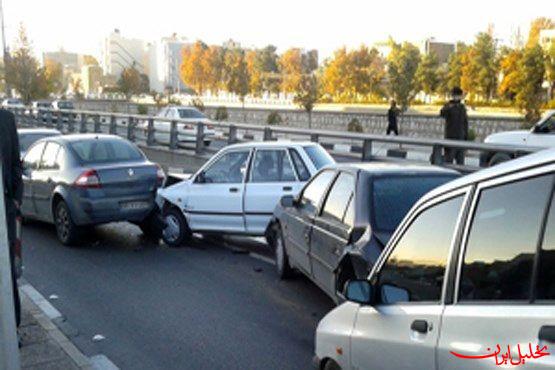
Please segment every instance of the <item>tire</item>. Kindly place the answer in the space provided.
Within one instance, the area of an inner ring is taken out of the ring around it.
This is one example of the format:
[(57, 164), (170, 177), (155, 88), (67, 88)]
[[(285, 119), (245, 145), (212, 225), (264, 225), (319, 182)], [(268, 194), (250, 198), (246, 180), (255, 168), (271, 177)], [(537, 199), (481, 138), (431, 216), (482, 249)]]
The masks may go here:
[(209, 147), (211, 145), (211, 141), (209, 140), (205, 140), (204, 143), (205, 147)]
[(162, 239), (168, 246), (173, 248), (180, 247), (191, 237), (191, 232), (183, 215), (181, 211), (175, 207), (171, 207), (163, 212), (163, 217), (166, 224), (162, 232)]
[(324, 370), (341, 370), (341, 368), (334, 360), (330, 359), (325, 363)]
[(155, 240), (159, 240), (162, 236), (163, 230), (163, 222), (160, 218), (160, 214), (156, 211), (151, 212), (145, 219), (137, 224), (143, 233), (147, 238)]
[(57, 202), (54, 211), (54, 220), (58, 239), (62, 244), (67, 245), (71, 245), (75, 244), (78, 240), (80, 232), (79, 227), (74, 223), (69, 209), (65, 201), (61, 200)]
[(275, 252), (276, 270), (279, 278), (283, 280), (291, 277), (293, 272), (288, 259), (287, 253), (284, 242), (283, 234), (280, 226), (276, 225), (274, 228), (274, 232), (273, 241)]
[(494, 166), (501, 163), (508, 161), (512, 159), (510, 155), (505, 153), (495, 153), (489, 162), (489, 167)]

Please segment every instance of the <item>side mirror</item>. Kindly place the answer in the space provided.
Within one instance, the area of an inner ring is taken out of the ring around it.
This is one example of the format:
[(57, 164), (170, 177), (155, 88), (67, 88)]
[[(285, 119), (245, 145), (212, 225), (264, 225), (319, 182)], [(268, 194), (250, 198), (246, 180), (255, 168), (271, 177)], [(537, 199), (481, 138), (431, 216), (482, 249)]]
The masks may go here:
[(196, 176), (195, 181), (197, 183), (206, 183), (206, 179), (204, 171), (202, 171)]
[(295, 198), (291, 195), (286, 195), (281, 198), (280, 203), (283, 208), (291, 208), (295, 206), (296, 204)]
[(349, 301), (361, 304), (373, 305), (374, 289), (371, 283), (367, 280), (349, 280), (345, 286), (344, 297)]

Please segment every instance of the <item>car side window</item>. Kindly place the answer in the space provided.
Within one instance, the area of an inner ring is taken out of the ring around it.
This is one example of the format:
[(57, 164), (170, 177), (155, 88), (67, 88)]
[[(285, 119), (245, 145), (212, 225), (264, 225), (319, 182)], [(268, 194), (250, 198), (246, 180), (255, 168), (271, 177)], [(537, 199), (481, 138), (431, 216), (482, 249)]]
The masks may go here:
[(48, 142), (42, 156), (40, 163), (40, 170), (54, 170), (59, 168), (56, 161), (60, 146), (59, 144), (52, 142)]
[(23, 160), (23, 167), (26, 169), (33, 170), (37, 169), (40, 161), (45, 144), (46, 143), (42, 142), (31, 147), (25, 156)]
[(461, 195), (434, 205), (421, 212), (411, 223), (396, 244), (393, 250), (380, 270), (378, 279), (381, 299), (382, 304), (392, 304), (406, 302), (427, 302), (440, 303), (443, 283), (450, 250), (464, 197)]
[(58, 169), (63, 168), (64, 168), (66, 161), (66, 152), (64, 148), (60, 146), (60, 148), (56, 157), (56, 165)]
[(243, 151), (233, 151), (225, 153), (221, 156), (204, 171), (205, 182), (210, 183), (242, 183), (246, 171), (250, 150), (245, 150)]
[(294, 182), (296, 179), (291, 162), (287, 153), (285, 150), (257, 150), (255, 154), (254, 160), (251, 171), (251, 182), (256, 183), (283, 182)]
[(544, 236), (541, 247), (539, 262), (538, 276), (536, 284), (536, 298), (539, 300), (555, 300), (555, 197), (552, 196), (552, 198), (546, 224)]
[(293, 149), (289, 149), (289, 152), (296, 170), (299, 180), (304, 182), (309, 180), (311, 176), (309, 171), (306, 166), (303, 160), (297, 150)]
[(461, 279), (459, 283), (459, 301), (527, 300), (530, 298), (530, 290), (534, 260), (540, 235), (541, 224), (551, 191), (553, 178), (549, 175), (514, 182), (484, 189), (479, 195), (477, 206), (472, 219), (461, 272)]
[(311, 212), (315, 213), (318, 208), (321, 201), (325, 193), (328, 186), (335, 176), (335, 171), (327, 170), (320, 173), (304, 188), (301, 199), (301, 206)]
[(355, 190), (355, 177), (351, 174), (342, 172), (337, 178), (333, 185), (325, 202), (322, 213), (322, 217), (338, 222), (342, 222), (351, 197)]

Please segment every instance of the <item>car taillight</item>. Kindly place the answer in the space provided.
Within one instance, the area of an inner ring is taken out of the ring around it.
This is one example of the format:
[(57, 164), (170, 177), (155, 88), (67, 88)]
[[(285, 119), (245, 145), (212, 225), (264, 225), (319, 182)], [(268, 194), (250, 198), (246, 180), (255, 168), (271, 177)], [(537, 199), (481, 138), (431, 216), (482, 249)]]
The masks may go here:
[(214, 126), (210, 124), (209, 123), (206, 127), (211, 130), (215, 127)]
[(74, 186), (81, 188), (100, 188), (101, 186), (100, 179), (96, 171), (94, 170), (88, 170), (84, 172), (74, 181)]
[(165, 174), (161, 166), (157, 165), (157, 186), (160, 187), (163, 185), (165, 178)]
[(183, 128), (186, 129), (193, 129), (194, 127), (193, 125), (189, 124), (184, 124)]

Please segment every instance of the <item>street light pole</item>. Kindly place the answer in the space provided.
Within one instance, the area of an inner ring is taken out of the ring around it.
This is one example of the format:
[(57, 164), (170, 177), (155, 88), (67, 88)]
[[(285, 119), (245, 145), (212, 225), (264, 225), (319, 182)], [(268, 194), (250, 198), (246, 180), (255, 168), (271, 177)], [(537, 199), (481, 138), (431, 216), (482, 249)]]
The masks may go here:
[(6, 98), (10, 96), (10, 89), (6, 76), (6, 70), (9, 58), (8, 47), (6, 42), (5, 29), (4, 15), (3, 4), (3, 0), (0, 0), (0, 15), (2, 40), (3, 52), (4, 74), (4, 81)]

